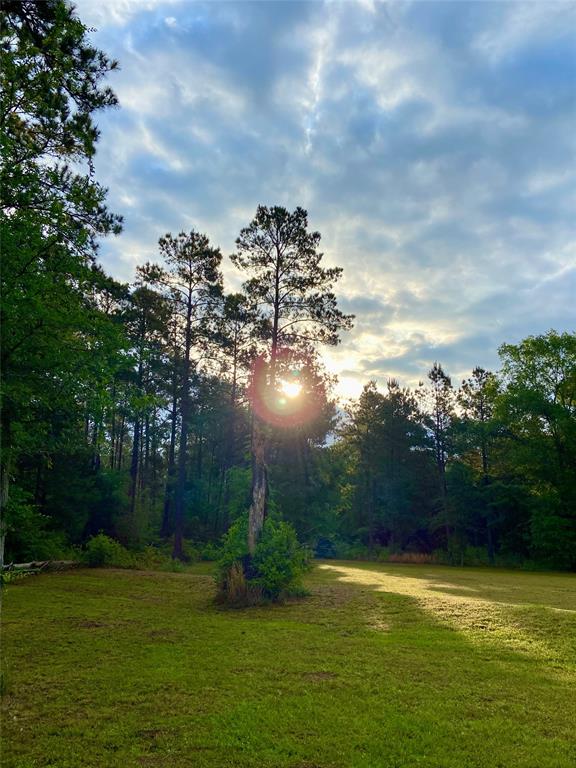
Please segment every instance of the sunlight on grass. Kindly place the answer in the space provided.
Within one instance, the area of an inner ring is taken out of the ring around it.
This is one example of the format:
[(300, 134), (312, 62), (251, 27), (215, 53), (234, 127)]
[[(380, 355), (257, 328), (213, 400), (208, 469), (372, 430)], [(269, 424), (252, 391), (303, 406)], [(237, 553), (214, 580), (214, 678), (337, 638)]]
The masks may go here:
[[(576, 579), (570, 575), (543, 574), (525, 574), (440, 568), (436, 571), (416, 566), (383, 566), (372, 564), (353, 565), (336, 563), (319, 565), (320, 569), (336, 574), (343, 582), (371, 588), (376, 591), (403, 595), (415, 599), (420, 607), (438, 619), (463, 632), (474, 641), (484, 641), (487, 637), (544, 660), (554, 662), (567, 651), (571, 651), (572, 666), (576, 665), (574, 638), (576, 611), (573, 607), (559, 606), (558, 602), (563, 601), (572, 606), (576, 598)], [(371, 622), (376, 628), (383, 623), (383, 617), (376, 615)], [(475, 586), (461, 582), (466, 578), (476, 580)]]
[(182, 573), (86, 570), (34, 577), (6, 589), (3, 622), (3, 657), (8, 673), (8, 688), (3, 700), (3, 768), (141, 768), (414, 768), (571, 768), (574, 764), (574, 615), (527, 603), (537, 593), (539, 602), (557, 607), (575, 584), (570, 576), (524, 574), (330, 561), (307, 574), (308, 599), (249, 609), (225, 610), (215, 604), (210, 564), (196, 564)]

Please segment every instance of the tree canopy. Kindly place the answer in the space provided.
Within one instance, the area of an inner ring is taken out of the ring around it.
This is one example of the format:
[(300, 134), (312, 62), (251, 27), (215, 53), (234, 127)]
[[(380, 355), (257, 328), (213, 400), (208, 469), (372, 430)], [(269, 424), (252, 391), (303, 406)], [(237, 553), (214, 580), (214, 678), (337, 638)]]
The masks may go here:
[(276, 590), (270, 540), (297, 558), (295, 534), (317, 552), (366, 557), (416, 554), (444, 561), (576, 568), (576, 339), (573, 333), (549, 331), (500, 348), (501, 370), (491, 372), (477, 366), (458, 387), (440, 361), (431, 362), (425, 383), (412, 389), (391, 378), (384, 387), (369, 381), (355, 402), (337, 403), (333, 378), (322, 368), (321, 347), (337, 344), (354, 319), (340, 310), (336, 291), (343, 267), (327, 265), (305, 209), (259, 205), (252, 221), (240, 231), (231, 261), (245, 279), (240, 291), (226, 293), (221, 250), (196, 228), (160, 237), (158, 262), (139, 265), (133, 284), (121, 284), (106, 274), (98, 262), (98, 238), (121, 233), (121, 218), (107, 209), (105, 189), (96, 180), (92, 160), (100, 139), (95, 116), (117, 103), (107, 80), (118, 65), (90, 44), (87, 29), (65, 0), (7, 2), (2, 7), (2, 149), (0, 226), (2, 239), (2, 365), (1, 542), (7, 532), (8, 558), (52, 557), (69, 551), (102, 532), (133, 548), (164, 548), (181, 560), (201, 551), (213, 556), (230, 527), (229, 546), (241, 543), (244, 572), (259, 565)]

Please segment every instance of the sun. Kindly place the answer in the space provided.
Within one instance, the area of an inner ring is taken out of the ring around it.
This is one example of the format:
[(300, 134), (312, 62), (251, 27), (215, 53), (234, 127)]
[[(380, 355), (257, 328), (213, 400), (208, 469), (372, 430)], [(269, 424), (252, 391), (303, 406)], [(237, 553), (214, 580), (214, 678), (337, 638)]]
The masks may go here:
[(287, 397), (291, 399), (296, 398), (300, 393), (302, 389), (302, 385), (298, 382), (294, 381), (288, 381), (282, 380), (280, 383), (280, 391)]

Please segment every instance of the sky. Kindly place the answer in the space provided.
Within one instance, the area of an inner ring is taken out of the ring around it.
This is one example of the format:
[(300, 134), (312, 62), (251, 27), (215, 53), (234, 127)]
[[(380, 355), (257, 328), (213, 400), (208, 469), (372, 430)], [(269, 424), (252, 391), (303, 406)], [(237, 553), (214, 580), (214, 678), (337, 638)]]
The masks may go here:
[(322, 353), (329, 370), (338, 374), (342, 396), (357, 396), (369, 379), (383, 386), (391, 376), (410, 386), (418, 383), (437, 360), (458, 384), (476, 366), (498, 369), (497, 347), (547, 330), (574, 331), (576, 292), (576, 4), (560, 2), (372, 2), (193, 2), (189, 0), (76, 0), (77, 11), (97, 46), (119, 61), (120, 71), (108, 77), (121, 106), (96, 116), (101, 134), (95, 165), (97, 177), (109, 190), (109, 208), (124, 216), (124, 234), (101, 244), (101, 263), (117, 279), (132, 281), (136, 264), (158, 259), (157, 239), (167, 232), (197, 229), (223, 250), (226, 289), (238, 291), (242, 280), (229, 261), (239, 230), (253, 219), (257, 204), (307, 208), (310, 228), (321, 232), (325, 263), (345, 269), (336, 291), (341, 309), (356, 315), (355, 328), (344, 335), (341, 344)]

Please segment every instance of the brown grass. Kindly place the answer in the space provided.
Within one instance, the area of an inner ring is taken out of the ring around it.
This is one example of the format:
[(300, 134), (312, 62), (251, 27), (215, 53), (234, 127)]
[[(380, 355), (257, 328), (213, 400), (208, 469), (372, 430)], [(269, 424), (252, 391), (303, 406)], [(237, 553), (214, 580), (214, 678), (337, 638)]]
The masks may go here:
[(419, 564), (431, 564), (436, 562), (435, 555), (423, 553), (413, 553), (407, 552), (388, 555), (388, 562), (396, 563)]

